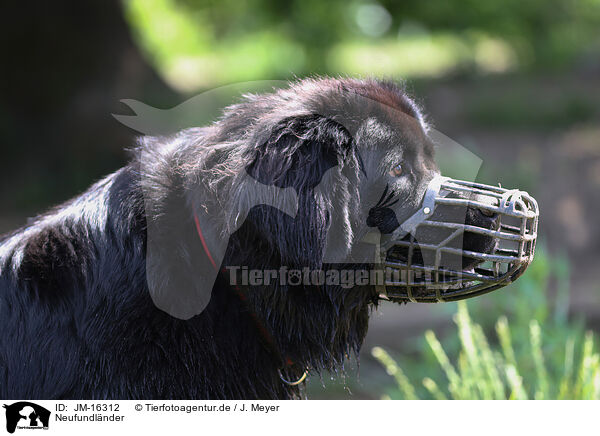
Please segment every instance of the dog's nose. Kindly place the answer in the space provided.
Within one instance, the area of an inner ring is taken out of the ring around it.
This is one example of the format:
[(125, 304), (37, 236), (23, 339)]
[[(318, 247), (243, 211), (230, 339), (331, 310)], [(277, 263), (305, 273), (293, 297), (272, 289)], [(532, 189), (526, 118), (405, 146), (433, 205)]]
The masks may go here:
[(494, 210), (499, 204), (497, 199), (492, 197), (487, 196), (478, 194), (470, 196), (470, 200), (480, 203), (481, 205), (480, 207), (476, 207), (477, 211), (481, 213), (485, 217), (495, 219), (498, 215), (496, 211)]
[(479, 212), (480, 212), (485, 216), (491, 218), (493, 218), (497, 216), (497, 213), (489, 209), (485, 208), (481, 207), (483, 208), (478, 208)]
[(468, 206), (469, 213), (467, 215), (467, 223), (473, 225), (490, 229), (494, 229), (498, 228), (499, 222), (499, 215), (496, 210), (498, 206), (498, 200), (493, 197), (477, 194), (473, 194), (467, 198), (472, 201), (478, 203), (478, 205)]
[(466, 224), (473, 225), (484, 228), (491, 229), (498, 229), (500, 222), (500, 218), (499, 214), (492, 210), (487, 208), (481, 207), (469, 207), (466, 218)]

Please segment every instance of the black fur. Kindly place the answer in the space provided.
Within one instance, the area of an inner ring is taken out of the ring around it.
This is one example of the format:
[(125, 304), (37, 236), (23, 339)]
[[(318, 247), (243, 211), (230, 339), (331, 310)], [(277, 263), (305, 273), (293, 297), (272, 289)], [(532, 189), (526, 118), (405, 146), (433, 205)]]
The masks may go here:
[[(301, 390), (281, 382), (279, 369), (290, 379), (299, 377), (306, 367), (313, 372), (340, 367), (348, 356), (357, 354), (367, 331), (369, 312), (378, 299), (374, 288), (263, 286), (241, 295), (222, 274), (217, 279), (207, 309), (189, 320), (176, 319), (154, 307), (147, 286), (146, 248), (148, 221), (164, 231), (165, 256), (181, 256), (176, 270), (163, 269), (154, 279), (194, 285), (194, 259), (204, 255), (193, 224), (193, 206), (210, 207), (217, 199), (229, 201), (232, 216), (240, 193), (236, 189), (235, 174), (245, 171), (264, 184), (295, 188), (300, 204), (295, 219), (270, 206), (254, 206), (243, 225), (232, 234), (221, 268), (231, 264), (266, 269), (286, 265), (292, 268), (323, 267), (322, 253), (331, 225), (341, 225), (348, 240), (334, 241), (340, 251), (350, 249), (358, 224), (376, 204), (359, 204), (363, 189), (382, 190), (389, 182), (379, 181), (379, 163), (413, 162), (413, 177), (408, 185), (393, 188), (407, 213), (417, 205), (429, 176), (436, 170), (422, 115), (401, 89), (385, 81), (320, 79), (298, 82), (289, 89), (263, 96), (248, 96), (243, 102), (226, 110), (221, 120), (208, 127), (186, 130), (171, 138), (143, 138), (131, 163), (98, 183), (82, 195), (40, 217), (26, 227), (2, 238), (0, 253), (0, 397), (50, 399), (150, 399), (165, 398), (206, 399), (297, 398)], [(324, 193), (315, 191), (326, 172), (339, 165), (347, 184)], [(364, 148), (372, 150), (381, 144), (382, 161), (366, 158)], [(344, 209), (341, 223), (333, 223), (332, 208)], [(370, 116), (382, 124), (364, 124)], [(223, 226), (231, 225), (226, 215)], [(285, 366), (287, 358), (295, 364)]]

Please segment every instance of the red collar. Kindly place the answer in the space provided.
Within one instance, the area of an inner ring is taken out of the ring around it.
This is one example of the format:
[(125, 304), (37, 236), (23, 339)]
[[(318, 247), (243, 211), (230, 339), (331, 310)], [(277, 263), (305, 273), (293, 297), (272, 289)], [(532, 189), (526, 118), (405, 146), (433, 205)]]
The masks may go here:
[[(281, 358), (282, 354), (278, 352), (274, 339), (263, 323), (254, 311), (248, 310), (249, 313), (260, 335), (271, 350), (272, 354), (278, 357), (282, 362), (282, 366), (286, 367), (290, 367), (294, 365), (294, 361), (290, 357)], [(205, 253), (216, 271), (218, 272), (219, 270), (217, 265), (211, 254), (203, 234), (197, 213), (194, 210), (194, 219), (196, 230)], [(235, 284), (234, 289), (239, 299), (247, 306), (247, 297), (241, 288)], [(288, 384), (295, 385), (300, 383), (305, 379), (307, 372), (305, 372), (298, 382), (289, 382), (282, 377), (280, 372), (280, 378)], [(225, 273), (227, 269), (223, 268), (221, 272)]]
[(214, 270), (219, 270), (209, 250), (202, 232), (198, 216), (196, 212), (194, 210), (194, 219), (197, 233), (199, 237), (203, 247), (205, 253), (213, 266)]

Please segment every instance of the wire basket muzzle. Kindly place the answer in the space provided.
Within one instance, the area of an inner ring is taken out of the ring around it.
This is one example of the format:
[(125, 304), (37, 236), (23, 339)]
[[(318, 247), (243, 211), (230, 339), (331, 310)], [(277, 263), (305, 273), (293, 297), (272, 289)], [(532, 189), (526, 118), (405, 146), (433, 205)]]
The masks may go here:
[(538, 229), (539, 208), (536, 201), (527, 192), (436, 176), (429, 184), (419, 210), (390, 235), (381, 241), (379, 256), (380, 267), (384, 273), (384, 285), (378, 290), (390, 299), (396, 301), (431, 302), (453, 301), (480, 295), (508, 285), (519, 277), (533, 260)]

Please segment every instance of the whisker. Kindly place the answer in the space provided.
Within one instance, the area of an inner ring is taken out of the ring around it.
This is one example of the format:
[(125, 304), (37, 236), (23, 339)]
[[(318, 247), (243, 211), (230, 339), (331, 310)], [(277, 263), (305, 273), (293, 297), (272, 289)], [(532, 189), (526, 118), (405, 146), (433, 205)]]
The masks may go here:
[(385, 207), (390, 207), (394, 205), (399, 202), (399, 198), (396, 198), (395, 200), (390, 203), (385, 205)]
[(392, 192), (391, 191), (385, 200), (384, 203), (386, 204), (397, 194), (393, 191)]
[(386, 201), (384, 199), (386, 195), (387, 194), (389, 189), (389, 185), (386, 184), (386, 186), (383, 193), (382, 194), (380, 198), (375, 206), (375, 207), (379, 207), (379, 206)]

